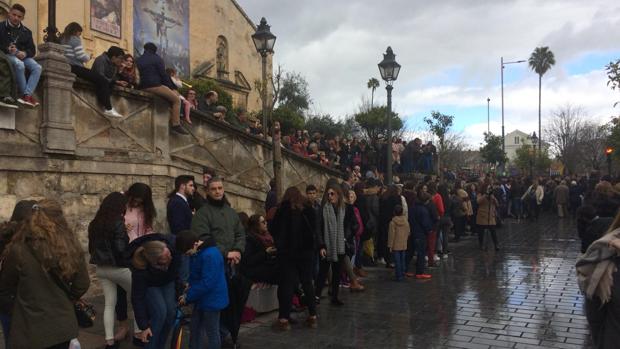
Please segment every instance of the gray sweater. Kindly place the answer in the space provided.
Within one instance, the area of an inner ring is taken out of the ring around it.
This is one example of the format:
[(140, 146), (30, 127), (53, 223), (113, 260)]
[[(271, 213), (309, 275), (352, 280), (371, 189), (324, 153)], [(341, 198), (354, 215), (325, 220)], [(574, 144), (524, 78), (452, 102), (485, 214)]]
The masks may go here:
[(82, 66), (90, 60), (90, 55), (86, 53), (82, 45), (81, 40), (78, 36), (72, 36), (67, 40), (63, 40), (64, 54), (67, 59), (71, 65)]

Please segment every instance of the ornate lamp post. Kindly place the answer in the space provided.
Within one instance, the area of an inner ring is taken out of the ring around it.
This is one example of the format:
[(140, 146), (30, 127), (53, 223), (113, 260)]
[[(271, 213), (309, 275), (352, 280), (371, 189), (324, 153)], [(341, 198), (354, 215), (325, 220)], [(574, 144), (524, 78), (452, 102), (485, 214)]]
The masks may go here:
[[(267, 88), (267, 56), (269, 53), (273, 54), (273, 50), (276, 40), (276, 36), (270, 32), (270, 25), (268, 25), (266, 20), (263, 16), (256, 31), (252, 36), (252, 39), (258, 52), (261, 56), (262, 60), (262, 103), (263, 125), (263, 133), (266, 139), (268, 135), (267, 118), (268, 109), (267, 102), (268, 95)], [(280, 137), (280, 128), (272, 121), (272, 141), (273, 163), (274, 177), (276, 184), (276, 196), (279, 200), (282, 194), (281, 154)]]
[(47, 42), (59, 43), (59, 35), (58, 31), (56, 27), (56, 0), (48, 0), (48, 27), (43, 31), (47, 34), (44, 35), (44, 41)]
[(534, 176), (533, 175), (533, 171), (534, 159), (536, 156), (536, 147), (538, 140), (538, 138), (535, 131), (530, 138), (530, 139), (532, 143), (532, 148), (530, 148), (530, 177)]
[(392, 154), (392, 103), (391, 99), (392, 95), (393, 83), (397, 78), (401, 67), (402, 66), (395, 61), (395, 56), (391, 47), (388, 47), (382, 61), (378, 65), (382, 79), (386, 82), (387, 98), (387, 125), (388, 129), (387, 140), (387, 155), (386, 184), (391, 184), (393, 179), (392, 170), (393, 163)]
[(487, 133), (490, 133), (490, 98), (487, 98)]

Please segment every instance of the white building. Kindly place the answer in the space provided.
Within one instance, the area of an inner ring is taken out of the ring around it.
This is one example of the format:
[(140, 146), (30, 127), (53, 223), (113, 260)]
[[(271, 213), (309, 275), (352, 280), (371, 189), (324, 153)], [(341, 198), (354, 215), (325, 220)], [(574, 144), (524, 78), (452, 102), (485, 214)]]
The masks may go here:
[(532, 134), (528, 134), (517, 129), (505, 135), (505, 151), (508, 158), (512, 163), (516, 157), (516, 153), (517, 149), (524, 145), (532, 145), (532, 142), (530, 138)]

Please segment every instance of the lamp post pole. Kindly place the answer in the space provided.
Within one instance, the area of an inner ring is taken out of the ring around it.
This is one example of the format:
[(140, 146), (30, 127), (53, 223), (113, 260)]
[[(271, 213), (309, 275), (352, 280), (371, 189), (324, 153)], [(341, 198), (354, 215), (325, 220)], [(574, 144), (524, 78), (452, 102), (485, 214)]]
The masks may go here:
[(501, 125), (502, 131), (502, 152), (505, 153), (505, 134), (504, 113), (504, 71), (505, 65), (510, 64), (516, 64), (526, 62), (525, 60), (521, 60), (508, 62), (504, 62), (503, 57), (500, 58), (501, 69), (500, 67), (501, 83), (501, 115), (502, 127)]
[[(267, 139), (269, 130), (267, 125), (269, 108), (268, 106), (267, 75), (267, 55), (274, 52), (273, 49), (276, 40), (276, 36), (270, 32), (270, 28), (264, 16), (257, 27), (256, 32), (252, 35), (252, 39), (256, 47), (257, 51), (261, 56), (262, 64), (262, 97), (263, 131), (265, 139)], [(272, 120), (272, 153), (274, 177), (276, 185), (276, 196), (278, 201), (283, 193), (282, 180), (282, 167), (280, 137), (280, 125)]]
[(392, 170), (393, 172), (392, 135), (392, 93), (393, 87), (391, 83), (386, 84), (387, 96), (387, 143), (387, 167), (386, 171), (387, 175), (387, 184), (392, 184), (393, 177)]
[(393, 82), (397, 79), (401, 66), (395, 60), (395, 56), (391, 47), (388, 47), (382, 61), (378, 65), (382, 79), (386, 82), (387, 98), (387, 127), (388, 129), (386, 149), (387, 163), (385, 184), (392, 184), (393, 177), (392, 170), (393, 165), (392, 152), (392, 104), (391, 97), (392, 99)]
[(56, 0), (48, 0), (48, 25), (46, 29), (44, 29), (45, 34), (44, 39), (45, 42), (50, 42), (57, 43), (59, 42), (58, 31), (56, 25)]
[(487, 134), (490, 133), (490, 98), (487, 98)]

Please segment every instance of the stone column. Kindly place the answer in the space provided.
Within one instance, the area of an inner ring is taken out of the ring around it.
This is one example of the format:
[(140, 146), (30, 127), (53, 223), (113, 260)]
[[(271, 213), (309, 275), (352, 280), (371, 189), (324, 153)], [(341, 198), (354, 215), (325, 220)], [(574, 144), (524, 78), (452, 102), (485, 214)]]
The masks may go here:
[(53, 43), (45, 43), (38, 46), (39, 53), (36, 59), (43, 69), (40, 85), (42, 115), (41, 132), (41, 141), (44, 153), (75, 154), (76, 147), (75, 116), (72, 112), (72, 88), (75, 77), (64, 55), (64, 50), (61, 45)]

